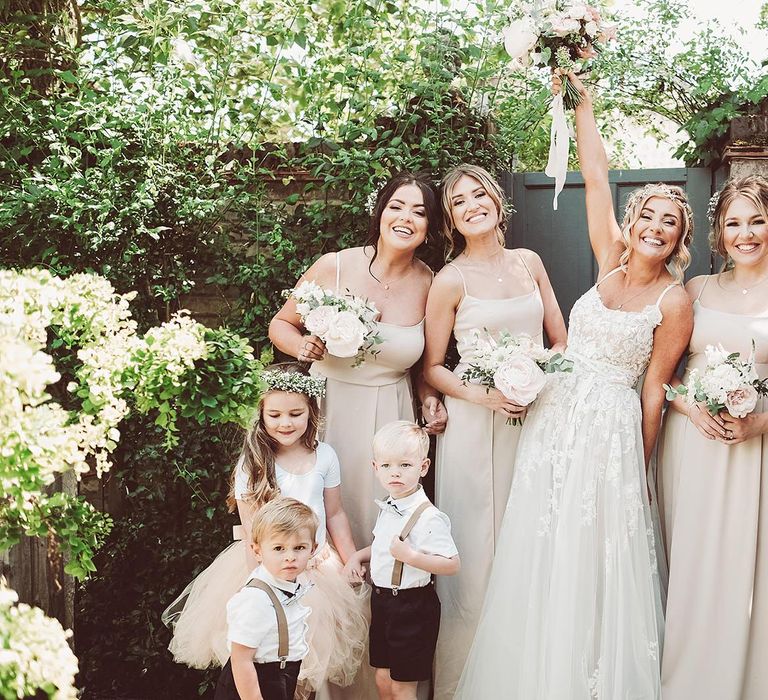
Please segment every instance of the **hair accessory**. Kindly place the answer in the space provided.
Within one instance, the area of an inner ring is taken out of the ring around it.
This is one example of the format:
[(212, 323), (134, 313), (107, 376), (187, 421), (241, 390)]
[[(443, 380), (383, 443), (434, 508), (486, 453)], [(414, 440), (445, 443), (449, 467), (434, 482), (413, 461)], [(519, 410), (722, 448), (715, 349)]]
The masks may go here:
[(670, 200), (679, 206), (683, 211), (687, 220), (687, 238), (690, 238), (693, 228), (693, 212), (686, 198), (682, 197), (679, 192), (672, 189), (669, 185), (662, 183), (648, 183), (643, 187), (630, 195), (627, 201), (625, 209), (625, 215), (631, 211), (637, 204), (654, 196), (664, 197)]
[(372, 188), (366, 199), (365, 207), (369, 216), (373, 215), (380, 191), (386, 185), (388, 181), (387, 179), (377, 179), (372, 184)]
[(296, 393), (301, 393), (316, 399), (322, 398), (325, 394), (325, 379), (311, 376), (297, 372), (286, 372), (278, 370), (266, 370), (259, 375), (266, 383), (271, 390), (286, 391)]
[(719, 202), (721, 191), (716, 191), (712, 196), (709, 201), (707, 211), (707, 218), (711, 226), (714, 226), (715, 222), (715, 212)]

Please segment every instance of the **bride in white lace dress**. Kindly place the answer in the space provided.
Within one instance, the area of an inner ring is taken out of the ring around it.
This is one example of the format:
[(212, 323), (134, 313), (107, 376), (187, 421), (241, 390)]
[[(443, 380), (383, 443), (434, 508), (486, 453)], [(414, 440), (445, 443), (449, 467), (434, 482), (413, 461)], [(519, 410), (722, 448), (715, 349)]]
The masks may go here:
[[(678, 281), (689, 259), (687, 248), (692, 232), (692, 216), (684, 192), (680, 188), (653, 184), (631, 194), (621, 229), (616, 222), (608, 176), (608, 162), (594, 119), (590, 96), (575, 76), (571, 77), (584, 98), (576, 111), (578, 153), (585, 182), (589, 237), (599, 265), (598, 283), (578, 299), (571, 312), (567, 356), (574, 360), (574, 373), (553, 375), (527, 416), (518, 448), (513, 480), (481, 620), (455, 697), (465, 700), (504, 698), (519, 700), (657, 700), (661, 697), (660, 664), (663, 629), (663, 613), (646, 481), (646, 466), (658, 432), (664, 398), (662, 384), (669, 381), (692, 332), (691, 304)], [(634, 386), (645, 371), (641, 398)]]

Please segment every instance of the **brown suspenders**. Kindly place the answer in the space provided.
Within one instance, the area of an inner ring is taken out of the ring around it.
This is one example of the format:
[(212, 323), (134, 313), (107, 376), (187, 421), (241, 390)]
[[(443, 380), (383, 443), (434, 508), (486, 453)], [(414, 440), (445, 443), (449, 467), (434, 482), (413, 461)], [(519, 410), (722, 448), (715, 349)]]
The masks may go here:
[(288, 624), (284, 609), (282, 604), (272, 588), (265, 582), (259, 579), (251, 579), (245, 586), (250, 587), (258, 588), (267, 593), (274, 607), (277, 620), (278, 630), (278, 656), (280, 663), (280, 668), (285, 668), (285, 666), (289, 651), (289, 645)]
[[(432, 505), (430, 501), (425, 501), (413, 512), (400, 534), (399, 538), (402, 542), (407, 538), (423, 512)], [(391, 582), (391, 587), (394, 595), (396, 596), (401, 583), (404, 562), (396, 559), (393, 568)]]

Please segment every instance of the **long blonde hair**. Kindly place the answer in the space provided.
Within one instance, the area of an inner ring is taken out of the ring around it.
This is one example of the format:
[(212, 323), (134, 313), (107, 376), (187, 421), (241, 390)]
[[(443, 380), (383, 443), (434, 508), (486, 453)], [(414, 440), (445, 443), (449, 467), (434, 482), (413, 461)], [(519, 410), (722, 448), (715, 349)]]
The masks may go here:
[[(275, 464), (278, 444), (267, 432), (264, 426), (263, 413), (264, 399), (275, 390), (269, 390), (262, 396), (256, 421), (250, 429), (245, 432), (243, 443), (239, 457), (230, 479), (230, 489), (227, 500), (229, 511), (234, 512), (237, 506), (234, 487), (236, 475), (242, 467), (248, 476), (248, 490), (243, 500), (259, 507), (270, 501), (280, 494), (276, 479)], [(302, 394), (307, 402), (309, 413), (307, 428), (300, 440), (307, 449), (316, 450), (318, 442), (317, 437), (320, 423), (320, 411), (317, 399), (306, 394)], [(266, 369), (289, 373), (308, 374), (299, 363), (280, 363)]]
[(672, 266), (674, 277), (679, 281), (683, 281), (684, 273), (691, 261), (689, 246), (692, 240), (694, 227), (693, 214), (685, 190), (678, 186), (660, 183), (649, 184), (631, 193), (627, 201), (621, 228), (621, 234), (625, 248), (620, 257), (619, 263), (622, 268), (626, 268), (631, 254), (631, 231), (640, 218), (642, 211), (649, 199), (656, 197), (660, 197), (670, 200), (680, 209), (682, 216), (682, 230), (675, 249), (666, 260), (666, 264)]
[(753, 204), (768, 222), (768, 179), (759, 175), (749, 175), (742, 177), (729, 179), (718, 194), (710, 221), (711, 227), (709, 236), (710, 248), (724, 259), (723, 270), (727, 269), (733, 265), (724, 246), (724, 226), (727, 210), (736, 198), (742, 196)]
[(456, 228), (452, 213), (452, 207), (451, 198), (453, 189), (460, 178), (467, 176), (477, 181), (486, 191), (496, 206), (498, 217), (496, 233), (499, 242), (503, 247), (505, 243), (506, 219), (513, 212), (506, 200), (503, 190), (489, 172), (482, 167), (469, 164), (461, 164), (448, 172), (443, 179), (441, 185), (441, 202), (443, 217), (442, 231), (446, 244), (445, 260), (450, 259), (455, 251), (459, 254), (465, 246), (465, 241), (457, 242), (455, 238)]

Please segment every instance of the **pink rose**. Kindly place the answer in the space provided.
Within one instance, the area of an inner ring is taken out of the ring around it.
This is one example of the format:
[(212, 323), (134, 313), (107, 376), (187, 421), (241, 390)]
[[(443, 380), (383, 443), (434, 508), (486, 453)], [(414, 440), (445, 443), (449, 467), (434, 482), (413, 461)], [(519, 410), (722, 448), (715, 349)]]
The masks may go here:
[(304, 325), (307, 331), (312, 334), (322, 338), (326, 335), (333, 321), (339, 312), (337, 308), (330, 306), (318, 306), (307, 314), (304, 319)]
[(494, 385), (509, 400), (521, 406), (526, 406), (534, 401), (546, 383), (546, 375), (533, 360), (521, 354), (515, 354), (498, 368), (494, 374)]
[(529, 52), (533, 48), (537, 41), (538, 37), (527, 20), (519, 20), (514, 22), (502, 30), (505, 49), (511, 58), (522, 62), (526, 62)]
[(733, 417), (742, 418), (755, 409), (758, 396), (756, 389), (750, 385), (746, 385), (745, 387), (727, 392), (725, 403), (726, 408)]
[(552, 30), (555, 35), (560, 37), (564, 37), (570, 34), (578, 33), (581, 28), (581, 24), (579, 20), (561, 16), (557, 16), (551, 19)]

